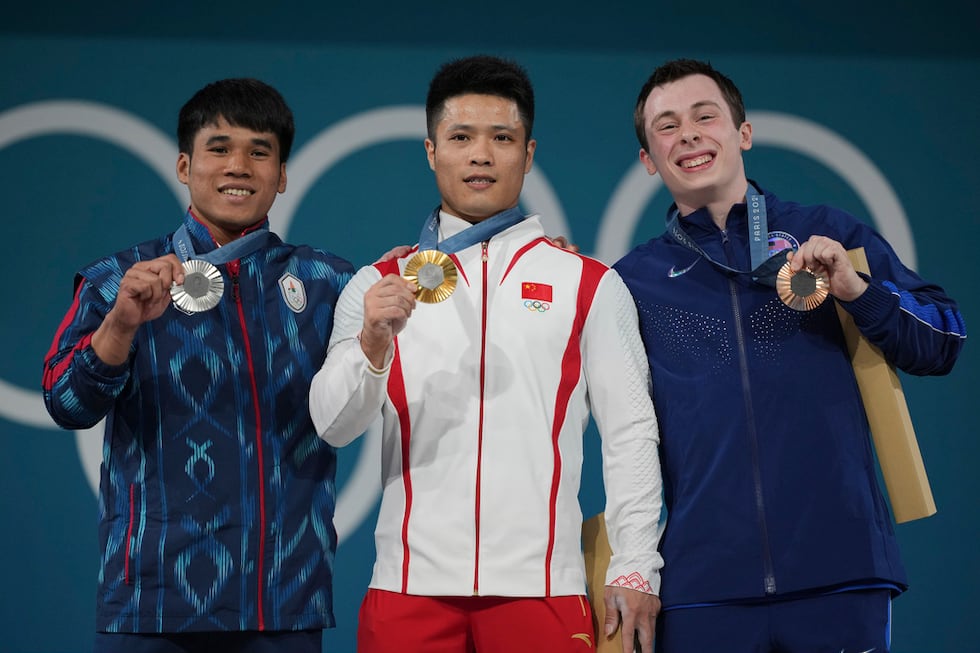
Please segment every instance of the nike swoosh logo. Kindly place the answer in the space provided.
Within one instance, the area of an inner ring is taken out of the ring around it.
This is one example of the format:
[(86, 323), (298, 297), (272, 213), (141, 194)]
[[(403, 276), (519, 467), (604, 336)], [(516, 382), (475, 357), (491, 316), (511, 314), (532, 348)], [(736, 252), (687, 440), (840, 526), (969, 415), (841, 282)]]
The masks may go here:
[(576, 633), (571, 636), (572, 639), (579, 639), (586, 643), (591, 649), (592, 645), (592, 635), (587, 633)]
[(668, 272), (668, 278), (675, 278), (680, 276), (686, 273), (692, 269), (701, 259), (697, 258), (688, 266), (684, 268), (678, 270), (676, 266), (672, 266)]
[[(874, 653), (875, 650), (876, 652), (876, 648), (867, 649), (867, 650), (859, 653)], [(846, 653), (846, 649), (841, 649), (840, 653)]]

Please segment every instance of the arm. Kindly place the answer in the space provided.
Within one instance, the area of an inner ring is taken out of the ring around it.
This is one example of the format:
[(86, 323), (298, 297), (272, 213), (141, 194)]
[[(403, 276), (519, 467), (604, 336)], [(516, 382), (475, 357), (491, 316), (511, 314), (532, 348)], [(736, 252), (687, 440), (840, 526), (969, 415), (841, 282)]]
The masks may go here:
[(583, 352), (593, 416), (602, 439), (603, 471), (607, 499), (605, 513), (612, 555), (606, 578), (605, 598), (607, 609), (606, 636), (615, 632), (617, 618), (622, 619), (624, 651), (632, 650), (634, 631), (639, 635), (642, 649), (646, 653), (652, 650), (653, 626), (661, 605), (658, 597), (662, 559), (658, 551), (662, 497), (662, 483), (658, 453), (659, 433), (650, 393), (650, 378), (647, 360), (639, 333), (635, 304), (619, 275), (610, 269), (600, 283), (583, 332)]
[(856, 230), (855, 237), (849, 237), (847, 247), (865, 246), (871, 272), (870, 277), (855, 272), (842, 243), (827, 236), (811, 236), (791, 259), (793, 270), (808, 267), (815, 273), (826, 276), (830, 284), (830, 291), (853, 317), (857, 326), (870, 342), (879, 348), (889, 362), (906, 372), (919, 375), (940, 375), (950, 372), (966, 338), (964, 322), (955, 302), (938, 286), (927, 282), (902, 264), (892, 249), (881, 237), (862, 224)]
[(137, 262), (127, 270), (119, 282), (119, 288), (111, 307), (96, 287), (84, 278), (80, 278), (73, 303), (56, 334), (51, 348), (45, 359), (42, 386), (46, 408), (57, 423), (66, 428), (87, 428), (93, 426), (107, 414), (129, 378), (130, 360), (136, 334), (142, 324), (163, 314), (170, 303), (170, 286), (174, 281), (183, 282), (183, 270), (176, 256), (171, 254), (154, 260)]
[(336, 307), (334, 325), (326, 360), (313, 379), (310, 391), (310, 412), (319, 436), (334, 446), (344, 446), (364, 432), (382, 409), (386, 396), (388, 375), (394, 354), (394, 337), (405, 325), (415, 303), (413, 285), (393, 273), (382, 278), (374, 267), (365, 267), (360, 270), (342, 292)]

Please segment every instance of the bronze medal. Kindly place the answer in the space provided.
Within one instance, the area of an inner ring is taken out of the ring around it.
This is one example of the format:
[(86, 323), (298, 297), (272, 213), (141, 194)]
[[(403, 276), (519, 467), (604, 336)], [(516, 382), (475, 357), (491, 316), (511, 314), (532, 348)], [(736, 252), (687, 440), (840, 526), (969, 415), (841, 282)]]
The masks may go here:
[(829, 283), (825, 277), (815, 274), (808, 269), (802, 269), (794, 273), (790, 269), (790, 262), (786, 262), (779, 270), (776, 281), (776, 290), (781, 300), (789, 307), (798, 311), (808, 311), (817, 308), (827, 297), (829, 293)]

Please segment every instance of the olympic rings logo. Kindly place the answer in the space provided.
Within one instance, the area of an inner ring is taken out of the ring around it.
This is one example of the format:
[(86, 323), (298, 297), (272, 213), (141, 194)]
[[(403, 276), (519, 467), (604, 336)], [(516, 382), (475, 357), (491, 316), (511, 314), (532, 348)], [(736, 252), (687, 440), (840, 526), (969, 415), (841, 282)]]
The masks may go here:
[[(107, 141), (133, 154), (154, 171), (176, 196), (175, 215), (189, 204), (186, 190), (173, 173), (178, 150), (173, 140), (139, 117), (108, 105), (76, 100), (56, 100), (23, 105), (0, 113), (0, 149), (26, 139), (52, 134), (74, 134)], [(848, 182), (868, 210), (877, 227), (907, 266), (916, 267), (915, 250), (906, 216), (892, 187), (873, 163), (859, 149), (829, 129), (796, 116), (758, 111), (747, 116), (754, 126), (754, 146), (773, 146), (792, 150), (816, 160)], [(306, 193), (334, 164), (360, 150), (390, 141), (426, 138), (424, 108), (420, 106), (392, 106), (364, 111), (323, 130), (290, 159), (288, 192), (278, 199), (270, 214), (271, 227), (287, 241), (292, 218)], [(633, 234), (647, 204), (662, 187), (660, 177), (650, 177), (640, 163), (635, 161), (614, 190), (601, 219), (597, 235), (595, 256), (610, 264), (630, 250)], [(381, 452), (380, 419), (366, 431), (355, 468), (339, 494), (335, 521), (340, 542), (358, 528), (379, 500), (378, 478)], [(536, 166), (526, 175), (521, 201), (525, 209), (541, 214), (546, 233), (571, 237), (561, 203), (540, 166)], [(0, 379), (0, 416), (34, 428), (57, 430), (44, 408), (41, 392), (25, 390)], [(92, 490), (97, 493), (102, 452), (103, 424), (75, 434), (80, 461)], [(550, 307), (544, 302), (524, 302), (528, 310), (542, 312)]]
[(534, 312), (545, 312), (550, 310), (550, 303), (536, 300), (525, 300), (524, 305), (529, 311)]

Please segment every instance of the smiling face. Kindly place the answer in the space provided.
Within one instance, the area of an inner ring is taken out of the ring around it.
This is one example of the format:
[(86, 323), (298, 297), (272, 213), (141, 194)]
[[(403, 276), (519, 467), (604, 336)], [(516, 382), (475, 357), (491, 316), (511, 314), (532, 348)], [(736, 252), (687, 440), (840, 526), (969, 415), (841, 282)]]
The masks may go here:
[(435, 173), (436, 181), (442, 200), (442, 210), (473, 223), (478, 222), (517, 205), (525, 176), (531, 170), (536, 142), (528, 139), (515, 101), (492, 95), (467, 94), (449, 98), (445, 103), (434, 131), (434, 141), (426, 138), (425, 145), (430, 166)]
[(192, 153), (180, 153), (177, 164), (178, 179), (189, 187), (192, 213), (207, 225), (218, 244), (225, 244), (241, 236), (244, 230), (262, 221), (267, 215), (278, 193), (284, 192), (286, 185), (285, 163), (281, 163), (278, 138), (273, 133), (259, 133), (246, 128), (230, 126), (222, 117), (215, 124), (202, 127), (195, 136)]
[(705, 75), (694, 74), (654, 88), (647, 97), (643, 112), (644, 126), (649, 148), (640, 152), (640, 158), (650, 174), (660, 174), (683, 215), (706, 206), (717, 216), (716, 210), (726, 215), (732, 205), (743, 201), (747, 185), (741, 152), (751, 148), (751, 125), (747, 122), (735, 125), (729, 106), (715, 81)]

